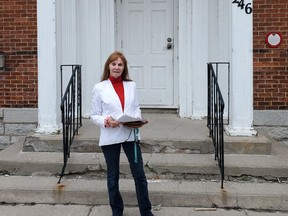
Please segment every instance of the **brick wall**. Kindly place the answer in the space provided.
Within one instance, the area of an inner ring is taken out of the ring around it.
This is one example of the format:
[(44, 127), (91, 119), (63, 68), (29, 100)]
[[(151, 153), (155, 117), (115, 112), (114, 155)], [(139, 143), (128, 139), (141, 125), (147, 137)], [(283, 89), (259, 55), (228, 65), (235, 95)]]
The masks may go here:
[[(0, 1), (0, 51), (5, 52), (6, 60), (6, 67), (4, 71), (0, 69), (0, 107), (15, 108), (20, 108), (24, 107), (33, 108), (37, 107), (37, 30), (36, 7), (36, 0), (8, 0), (6, 1)], [(253, 0), (254, 42), (254, 110), (269, 110), (288, 109), (288, 11), (288, 7), (287, 0)], [(280, 47), (276, 48), (269, 48), (265, 43), (265, 37), (267, 33), (272, 31), (282, 32), (283, 37), (283, 41)]]
[(0, 107), (7, 108), (22, 108), (24, 107), (33, 108), (37, 107), (37, 96), (38, 92), (37, 87), (37, 17), (36, 0), (0, 0), (0, 52), (5, 52), (5, 69), (0, 71)]
[[(254, 36), (253, 40), (254, 44), (254, 110), (288, 110), (288, 4), (287, 0), (254, 0), (253, 3), (254, 15), (253, 13)], [(270, 48), (265, 42), (266, 34), (270, 32), (279, 32), (282, 34), (283, 38), (282, 44), (277, 48)]]

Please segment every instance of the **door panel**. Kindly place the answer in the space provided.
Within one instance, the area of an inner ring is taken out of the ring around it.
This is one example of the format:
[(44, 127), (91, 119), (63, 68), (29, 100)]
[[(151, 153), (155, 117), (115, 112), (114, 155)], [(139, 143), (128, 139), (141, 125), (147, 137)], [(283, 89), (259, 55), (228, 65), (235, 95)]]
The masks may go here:
[[(128, 60), (130, 77), (135, 81), (137, 85), (140, 105), (143, 107), (153, 107), (174, 106), (174, 88), (173, 59), (174, 55), (173, 48), (174, 33), (173, 0), (123, 0), (122, 3), (118, 3), (117, 8), (117, 19), (120, 23), (117, 23), (117, 33), (118, 49), (122, 50)], [(167, 49), (168, 37), (171, 39), (172, 49)]]

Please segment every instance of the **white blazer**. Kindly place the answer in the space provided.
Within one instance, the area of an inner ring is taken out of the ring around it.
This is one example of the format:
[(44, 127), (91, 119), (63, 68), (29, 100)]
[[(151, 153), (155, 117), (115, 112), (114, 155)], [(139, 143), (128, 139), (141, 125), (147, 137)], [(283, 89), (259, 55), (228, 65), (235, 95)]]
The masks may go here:
[(123, 113), (120, 100), (110, 80), (108, 79), (94, 85), (92, 93), (92, 113), (90, 117), (92, 122), (100, 127), (100, 134), (99, 145), (102, 146), (114, 144), (118, 144), (127, 141), (134, 141), (134, 135), (133, 130), (122, 125), (118, 127), (112, 128), (105, 128), (104, 123), (105, 118), (110, 116), (114, 119), (118, 119), (120, 117), (124, 114), (134, 117), (141, 117), (141, 112), (138, 101), (136, 93), (136, 87), (135, 82), (131, 81), (123, 81), (124, 89), (124, 96), (125, 100), (124, 105), (124, 111)]

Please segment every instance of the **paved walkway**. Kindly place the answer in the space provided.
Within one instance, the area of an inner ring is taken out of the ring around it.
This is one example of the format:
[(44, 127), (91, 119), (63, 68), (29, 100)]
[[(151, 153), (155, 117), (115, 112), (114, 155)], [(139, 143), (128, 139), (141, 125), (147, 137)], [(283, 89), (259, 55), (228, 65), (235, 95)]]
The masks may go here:
[[(106, 206), (98, 206), (76, 205), (46, 205), (41, 204), (37, 205), (0, 205), (0, 216), (41, 216), (43, 215), (48, 216), (111, 216), (111, 212), (110, 207)], [(153, 212), (155, 216), (284, 216), (288, 214), (284, 212), (258, 212), (243, 210), (229, 210), (210, 208), (179, 208), (175, 207), (171, 208), (167, 207), (163, 207), (157, 206)], [(123, 216), (136, 216), (140, 215), (137, 208), (126, 207)]]

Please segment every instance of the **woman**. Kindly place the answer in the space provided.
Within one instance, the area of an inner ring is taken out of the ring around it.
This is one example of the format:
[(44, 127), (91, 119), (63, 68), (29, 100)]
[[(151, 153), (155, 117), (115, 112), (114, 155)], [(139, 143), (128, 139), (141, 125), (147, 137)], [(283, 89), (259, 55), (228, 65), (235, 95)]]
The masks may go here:
[(149, 200), (147, 182), (144, 171), (144, 167), (140, 147), (138, 143), (135, 143), (135, 138), (131, 128), (125, 126), (116, 120), (124, 114), (137, 118), (141, 118), (141, 113), (138, 102), (136, 92), (136, 86), (134, 82), (130, 80), (128, 72), (127, 60), (121, 52), (113, 52), (108, 58), (105, 64), (101, 80), (101, 82), (95, 85), (92, 92), (92, 107), (93, 111), (91, 118), (92, 122), (100, 126), (100, 135), (99, 144), (103, 152), (107, 166), (107, 181), (110, 205), (114, 216), (122, 216), (124, 208), (123, 201), (119, 189), (119, 164), (121, 145), (130, 163), (130, 167), (135, 183), (138, 203), (141, 216), (154, 216), (151, 212), (151, 204)]

